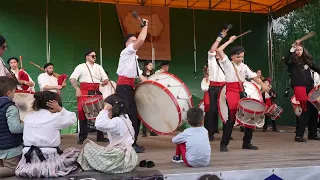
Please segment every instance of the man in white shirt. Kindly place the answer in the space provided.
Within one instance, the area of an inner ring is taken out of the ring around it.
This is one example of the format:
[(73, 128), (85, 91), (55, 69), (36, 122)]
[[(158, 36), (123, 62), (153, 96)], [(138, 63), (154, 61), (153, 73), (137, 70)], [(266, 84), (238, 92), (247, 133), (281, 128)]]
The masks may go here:
[[(246, 78), (252, 79), (259, 84), (262, 88), (262, 92), (268, 91), (270, 88), (258, 78), (257, 74), (251, 71), (251, 70), (246, 64), (242, 63), (244, 56), (245, 49), (240, 46), (236, 46), (230, 49), (230, 56), (232, 61), (229, 60), (228, 56), (224, 53), (224, 49), (230, 44), (238, 37), (232, 35), (229, 40), (222, 45), (217, 49), (217, 52), (221, 58), (220, 63), (223, 67), (226, 75), (226, 94), (229, 111), (229, 117), (228, 121), (224, 124), (223, 131), (222, 140), (220, 144), (220, 152), (227, 152), (228, 150), (227, 146), (229, 142), (232, 132), (233, 127), (235, 123), (236, 118), (236, 114), (239, 101), (244, 95), (244, 90), (242, 85)], [(247, 149), (258, 150), (258, 147), (251, 144), (252, 134), (253, 130), (249, 128), (245, 128), (242, 148)], [(226, 36), (226, 32), (224, 30), (221, 36), (216, 39), (216, 41), (220, 41)]]
[(143, 44), (145, 40), (147, 35), (148, 21), (144, 19), (145, 24), (143, 27), (137, 39), (134, 34), (130, 34), (125, 37), (124, 42), (124, 48), (120, 54), (120, 57), (117, 71), (118, 77), (117, 85), (116, 89), (116, 93), (122, 96), (126, 102), (126, 106), (129, 111), (128, 113), (133, 126), (135, 131), (135, 141), (133, 145), (132, 145), (136, 152), (139, 153), (144, 151), (144, 147), (137, 145), (137, 139), (139, 132), (140, 125), (140, 121), (138, 118), (138, 114), (136, 104), (134, 97), (134, 88), (135, 78), (139, 77), (140, 80), (143, 81), (147, 78), (143, 76), (138, 64), (136, 52)]
[(164, 72), (168, 72), (169, 70), (169, 62), (167, 61), (162, 61), (164, 62), (161, 62), (160, 67), (161, 68), (154, 73), (157, 74)]
[(58, 85), (58, 80), (54, 75), (54, 67), (53, 63), (46, 63), (44, 66), (44, 68), (45, 72), (39, 75), (38, 78), (38, 82), (40, 90), (41, 91), (49, 91), (57, 93), (60, 93), (60, 91), (62, 88), (62, 86), (60, 85)]
[(2, 36), (0, 36), (0, 76), (5, 76), (9, 77), (14, 78), (13, 76), (6, 67), (4, 62), (2, 58), (1, 57), (7, 49), (6, 41), (4, 37)]
[(7, 62), (10, 67), (10, 70), (15, 76), (18, 80), (21, 85), (18, 85), (17, 88), (19, 90), (25, 90), (34, 92), (35, 90), (34, 86), (35, 84), (30, 75), (23, 69), (19, 69), (19, 64), (18, 66), (19, 61), (17, 58), (13, 57), (10, 57)]
[[(103, 67), (95, 63), (96, 59), (96, 53), (92, 50), (88, 50), (85, 54), (86, 62), (78, 65), (74, 70), (70, 77), (70, 81), (72, 85), (75, 89), (78, 103), (78, 117), (80, 126), (79, 139), (78, 144), (83, 144), (83, 141), (87, 138), (88, 132), (88, 120), (86, 119), (84, 111), (82, 105), (83, 101), (89, 97), (87, 96), (102, 95), (102, 94), (99, 90), (100, 85), (103, 86), (107, 85), (109, 81), (108, 77), (103, 68)], [(106, 138), (104, 138), (103, 132), (97, 130), (97, 141), (102, 142), (107, 142), (110, 141)], [(78, 87), (77, 81), (81, 82), (80, 83), (80, 87)]]
[[(225, 84), (225, 76), (224, 71), (222, 67), (219, 63), (220, 56), (216, 54), (216, 50), (220, 42), (219, 41), (215, 41), (211, 47), (208, 53), (208, 71), (210, 84), (209, 88), (210, 106), (208, 114), (206, 114), (206, 119), (204, 123), (204, 127), (208, 130), (209, 136), (209, 140), (212, 141), (214, 140), (214, 133), (218, 133), (218, 95), (220, 91)], [(223, 35), (218, 35), (221, 36)]]

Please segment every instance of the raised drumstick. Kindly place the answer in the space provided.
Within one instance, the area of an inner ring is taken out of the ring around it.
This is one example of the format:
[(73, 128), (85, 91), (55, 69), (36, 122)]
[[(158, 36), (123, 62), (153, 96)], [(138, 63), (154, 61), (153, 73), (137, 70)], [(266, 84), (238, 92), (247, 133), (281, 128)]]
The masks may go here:
[(132, 11), (132, 16), (137, 19), (141, 22), (141, 27), (144, 27), (146, 24), (145, 20), (144, 22), (143, 20), (138, 14), (136, 11)]
[(252, 30), (249, 30), (241, 34), (236, 37), (237, 38), (241, 37), (247, 34), (252, 32)]
[(302, 41), (306, 40), (316, 35), (317, 34), (313, 31), (310, 32), (298, 40)]

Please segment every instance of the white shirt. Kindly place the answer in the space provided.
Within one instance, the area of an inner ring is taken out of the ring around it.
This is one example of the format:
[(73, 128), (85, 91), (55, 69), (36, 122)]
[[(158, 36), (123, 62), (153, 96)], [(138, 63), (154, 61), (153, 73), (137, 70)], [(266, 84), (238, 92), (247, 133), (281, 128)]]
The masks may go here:
[(6, 76), (7, 72), (8, 74), (9, 72), (6, 67), (2, 58), (0, 56), (0, 62), (1, 60), (0, 65), (0, 76)]
[[(15, 76), (18, 80), (19, 77), (19, 71), (21, 70), (14, 71), (12, 68), (11, 71)], [(29, 86), (28, 90), (34, 92), (35, 92), (35, 85), (30, 87)], [(29, 81), (34, 83), (34, 82), (29, 74), (25, 71), (25, 72), (28, 76), (29, 77)], [(22, 89), (21, 85), (18, 85), (17, 88), (18, 90), (22, 90)]]
[(237, 68), (238, 74), (239, 77), (241, 82), (245, 82), (245, 78), (251, 79), (257, 77), (257, 74), (250, 69), (246, 64), (242, 63), (242, 62), (238, 65), (230, 61), (228, 57), (225, 54), (225, 56), (220, 62), (223, 67), (224, 70), (226, 75), (226, 82), (238, 82), (238, 78), (237, 78), (233, 64)]
[(208, 131), (203, 127), (191, 127), (187, 129), (186, 129), (181, 133), (180, 133), (172, 139), (172, 143), (178, 144), (185, 143), (186, 145), (186, 157), (188, 164), (192, 166), (193, 167), (201, 167), (206, 166), (208, 165), (210, 161), (211, 151), (211, 147), (209, 141), (208, 135)]
[(219, 82), (225, 82), (225, 75), (221, 69), (222, 68), (225, 71), (222, 65), (221, 64), (221, 68), (219, 66), (217, 61), (215, 57), (216, 56), (216, 52), (212, 53), (209, 50), (208, 55), (208, 65), (209, 75), (209, 79), (210, 81)]
[[(94, 63), (94, 65), (92, 66), (88, 63), (81, 63), (83, 64), (79, 64), (74, 70), (70, 77), (70, 79), (75, 79), (79, 81), (80, 83), (84, 82), (85, 83), (92, 83), (92, 78), (94, 83), (99, 83), (105, 80), (109, 79), (103, 68), (103, 67), (98, 64)], [(91, 79), (90, 73), (91, 72), (92, 77)], [(88, 70), (90, 69), (90, 71)], [(89, 66), (89, 69), (88, 68)]]
[[(58, 86), (58, 81), (56, 77), (52, 75), (51, 76), (49, 75), (46, 72), (41, 74), (38, 76), (38, 82), (40, 90), (40, 91), (44, 91), (43, 89), (46, 85), (51, 86)], [(53, 89), (49, 91), (57, 93), (58, 91), (54, 89)]]
[[(73, 112), (67, 111), (64, 107), (61, 112), (52, 113), (48, 110), (44, 109), (40, 109), (39, 111), (34, 111), (27, 115), (24, 120), (23, 140), (25, 146), (30, 146), (32, 145), (40, 147), (47, 147), (47, 148), (41, 148), (43, 153), (49, 153), (56, 152), (56, 149), (50, 148), (49, 147), (59, 147), (61, 142), (60, 130), (68, 127), (74, 124), (77, 120), (76, 114)], [(29, 147), (25, 147), (22, 152), (25, 153), (28, 151)]]
[(165, 72), (161, 69), (160, 69), (156, 71), (155, 74), (159, 74), (163, 72)]
[[(129, 45), (120, 53), (120, 56), (117, 70), (117, 74), (120, 76), (124, 76), (130, 78), (135, 78), (142, 74), (143, 73), (140, 69), (137, 61), (138, 57), (136, 54), (136, 50), (133, 49), (133, 43)], [(138, 72), (139, 74), (137, 76), (137, 69), (138, 67)]]
[(202, 82), (201, 83), (201, 88), (203, 92), (204, 92), (208, 91), (210, 83), (210, 82), (208, 78), (203, 78)]
[(312, 76), (314, 80), (314, 86), (316, 86), (320, 85), (320, 77), (318, 73), (312, 70), (311, 69)]

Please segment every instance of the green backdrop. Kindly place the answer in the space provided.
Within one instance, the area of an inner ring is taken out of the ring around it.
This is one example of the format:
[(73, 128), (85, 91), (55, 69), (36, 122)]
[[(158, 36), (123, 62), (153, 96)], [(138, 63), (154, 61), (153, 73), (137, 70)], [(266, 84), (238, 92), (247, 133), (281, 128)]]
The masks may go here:
[[(196, 44), (197, 48), (197, 73), (194, 73), (193, 40), (193, 12), (189, 9), (180, 9), (172, 8), (170, 11), (170, 27), (171, 49), (172, 60), (170, 62), (170, 72), (174, 73), (185, 82), (193, 95), (194, 103), (196, 106), (202, 98), (204, 92), (201, 92), (200, 85), (202, 78), (202, 68), (207, 62), (207, 52), (221, 29), (225, 23), (231, 23), (235, 26), (228, 34), (238, 34), (250, 29), (254, 32), (233, 43), (244, 46), (246, 50), (245, 61), (253, 70), (262, 69), (264, 76), (268, 76), (267, 39), (267, 15), (230, 12), (224, 12), (200, 10), (195, 11)], [(76, 65), (85, 61), (84, 56), (84, 52), (88, 49), (95, 49), (99, 55), (99, 3), (70, 2), (55, 0), (49, 0), (48, 7), (48, 17), (49, 39), (51, 51), (51, 62), (55, 64), (55, 72), (60, 73), (66, 73), (69, 77)], [(0, 11), (0, 33), (6, 37), (8, 46), (8, 50), (3, 57), (4, 60), (12, 56), (17, 56), (22, 55), (24, 58), (24, 66), (35, 81), (41, 71), (27, 62), (32, 61), (42, 66), (46, 63), (46, 1), (40, 0), (27, 1), (25, 0), (11, 0), (1, 2)], [(122, 48), (123, 34), (118, 19), (115, 5), (111, 4), (101, 4), (102, 36), (103, 60), (103, 68), (109, 72), (110, 79), (116, 81), (116, 71), (119, 55)], [(70, 110), (76, 111), (76, 105), (75, 92), (68, 81), (67, 88), (62, 93), (64, 106)]]

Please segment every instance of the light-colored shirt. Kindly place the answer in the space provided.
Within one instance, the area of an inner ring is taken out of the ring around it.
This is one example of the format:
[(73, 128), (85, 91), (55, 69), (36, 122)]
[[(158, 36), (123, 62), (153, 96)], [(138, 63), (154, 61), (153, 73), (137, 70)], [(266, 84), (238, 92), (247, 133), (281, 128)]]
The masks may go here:
[[(34, 111), (29, 114), (25, 117), (24, 122), (23, 140), (25, 146), (30, 146), (32, 145), (40, 147), (47, 147), (41, 149), (43, 153), (51, 153), (56, 152), (56, 149), (50, 147), (59, 147), (61, 142), (60, 130), (68, 127), (74, 124), (77, 120), (76, 114), (67, 110), (64, 107), (61, 112), (52, 113), (48, 110), (44, 109), (40, 109), (39, 111)], [(29, 147), (25, 147), (22, 152), (25, 153), (29, 150)]]
[(215, 57), (216, 56), (216, 52), (212, 53), (209, 50), (208, 55), (208, 65), (209, 75), (209, 79), (210, 81), (219, 82), (225, 82), (225, 75), (221, 69), (225, 70), (224, 69), (220, 64), (221, 68), (220, 68), (218, 63)]
[[(89, 63), (81, 63), (83, 64), (79, 64), (74, 70), (70, 77), (70, 79), (75, 79), (79, 81), (81, 83), (99, 83), (103, 81), (108, 79), (108, 77), (103, 68), (103, 67), (98, 64), (94, 63), (92, 67)], [(91, 76), (90, 74), (91, 71)], [(92, 74), (92, 79), (91, 77)], [(88, 70), (90, 69), (90, 71)], [(89, 69), (88, 68), (89, 66)]]
[(203, 78), (202, 82), (201, 83), (201, 88), (203, 92), (204, 92), (208, 91), (210, 83), (210, 82), (208, 78)]
[(187, 129), (186, 129), (181, 133), (180, 133), (172, 139), (172, 143), (178, 144), (185, 143), (186, 145), (186, 157), (188, 164), (192, 166), (193, 167), (201, 167), (206, 166), (208, 165), (210, 161), (211, 151), (211, 147), (209, 141), (208, 135), (208, 131), (203, 127), (191, 127)]
[[(17, 69), (15, 72), (12, 68), (11, 71), (15, 76), (18, 80), (19, 78), (19, 71), (21, 70)], [(33, 86), (31, 86), (27, 89), (30, 91), (35, 92), (35, 87)], [(34, 83), (34, 82), (29, 74), (25, 71), (25, 72), (28, 76), (29, 77), (29, 81)], [(18, 85), (17, 88), (18, 90), (22, 90), (22, 86), (20, 85)]]
[(314, 80), (314, 86), (316, 86), (320, 85), (320, 77), (318, 73), (312, 70), (311, 69), (311, 73)]
[[(120, 53), (120, 56), (117, 70), (117, 74), (120, 76), (124, 76), (130, 78), (135, 78), (139, 76), (143, 73), (140, 69), (137, 61), (138, 57), (136, 54), (136, 50), (134, 49), (133, 48), (133, 43), (129, 45)], [(137, 72), (137, 68), (138, 70), (138, 75)]]
[(246, 78), (251, 79), (257, 77), (257, 74), (250, 69), (247, 65), (241, 62), (241, 63), (237, 65), (238, 64), (231, 62), (228, 57), (228, 56), (224, 55), (226, 56), (220, 61), (221, 66), (222, 65), (226, 75), (226, 82), (238, 82), (238, 79), (235, 70), (233, 66), (235, 66), (238, 72), (238, 76), (239, 76), (241, 82), (244, 82)]
[(6, 76), (7, 72), (8, 73), (10, 72), (8, 71), (2, 58), (0, 56), (0, 62), (1, 60), (0, 65), (0, 76)]
[[(7, 109), (6, 114), (7, 121), (10, 132), (14, 134), (19, 134), (23, 132), (24, 125), (20, 120), (20, 118), (19, 111), (15, 105), (12, 105)], [(0, 150), (0, 159), (7, 159), (12, 158), (18, 156), (22, 154), (22, 148), (23, 150), (22, 143), (20, 146), (4, 150)]]
[(156, 71), (155, 74), (159, 74), (163, 72), (165, 72), (161, 69), (160, 69)]
[[(51, 86), (58, 86), (58, 82), (56, 77), (52, 75), (50, 75), (45, 72), (45, 73), (40, 74), (38, 77), (38, 82), (40, 90), (40, 91), (44, 91), (44, 89), (43, 89), (46, 85)], [(51, 89), (53, 90), (49, 90), (49, 91), (57, 93), (59, 91), (55, 89)]]

